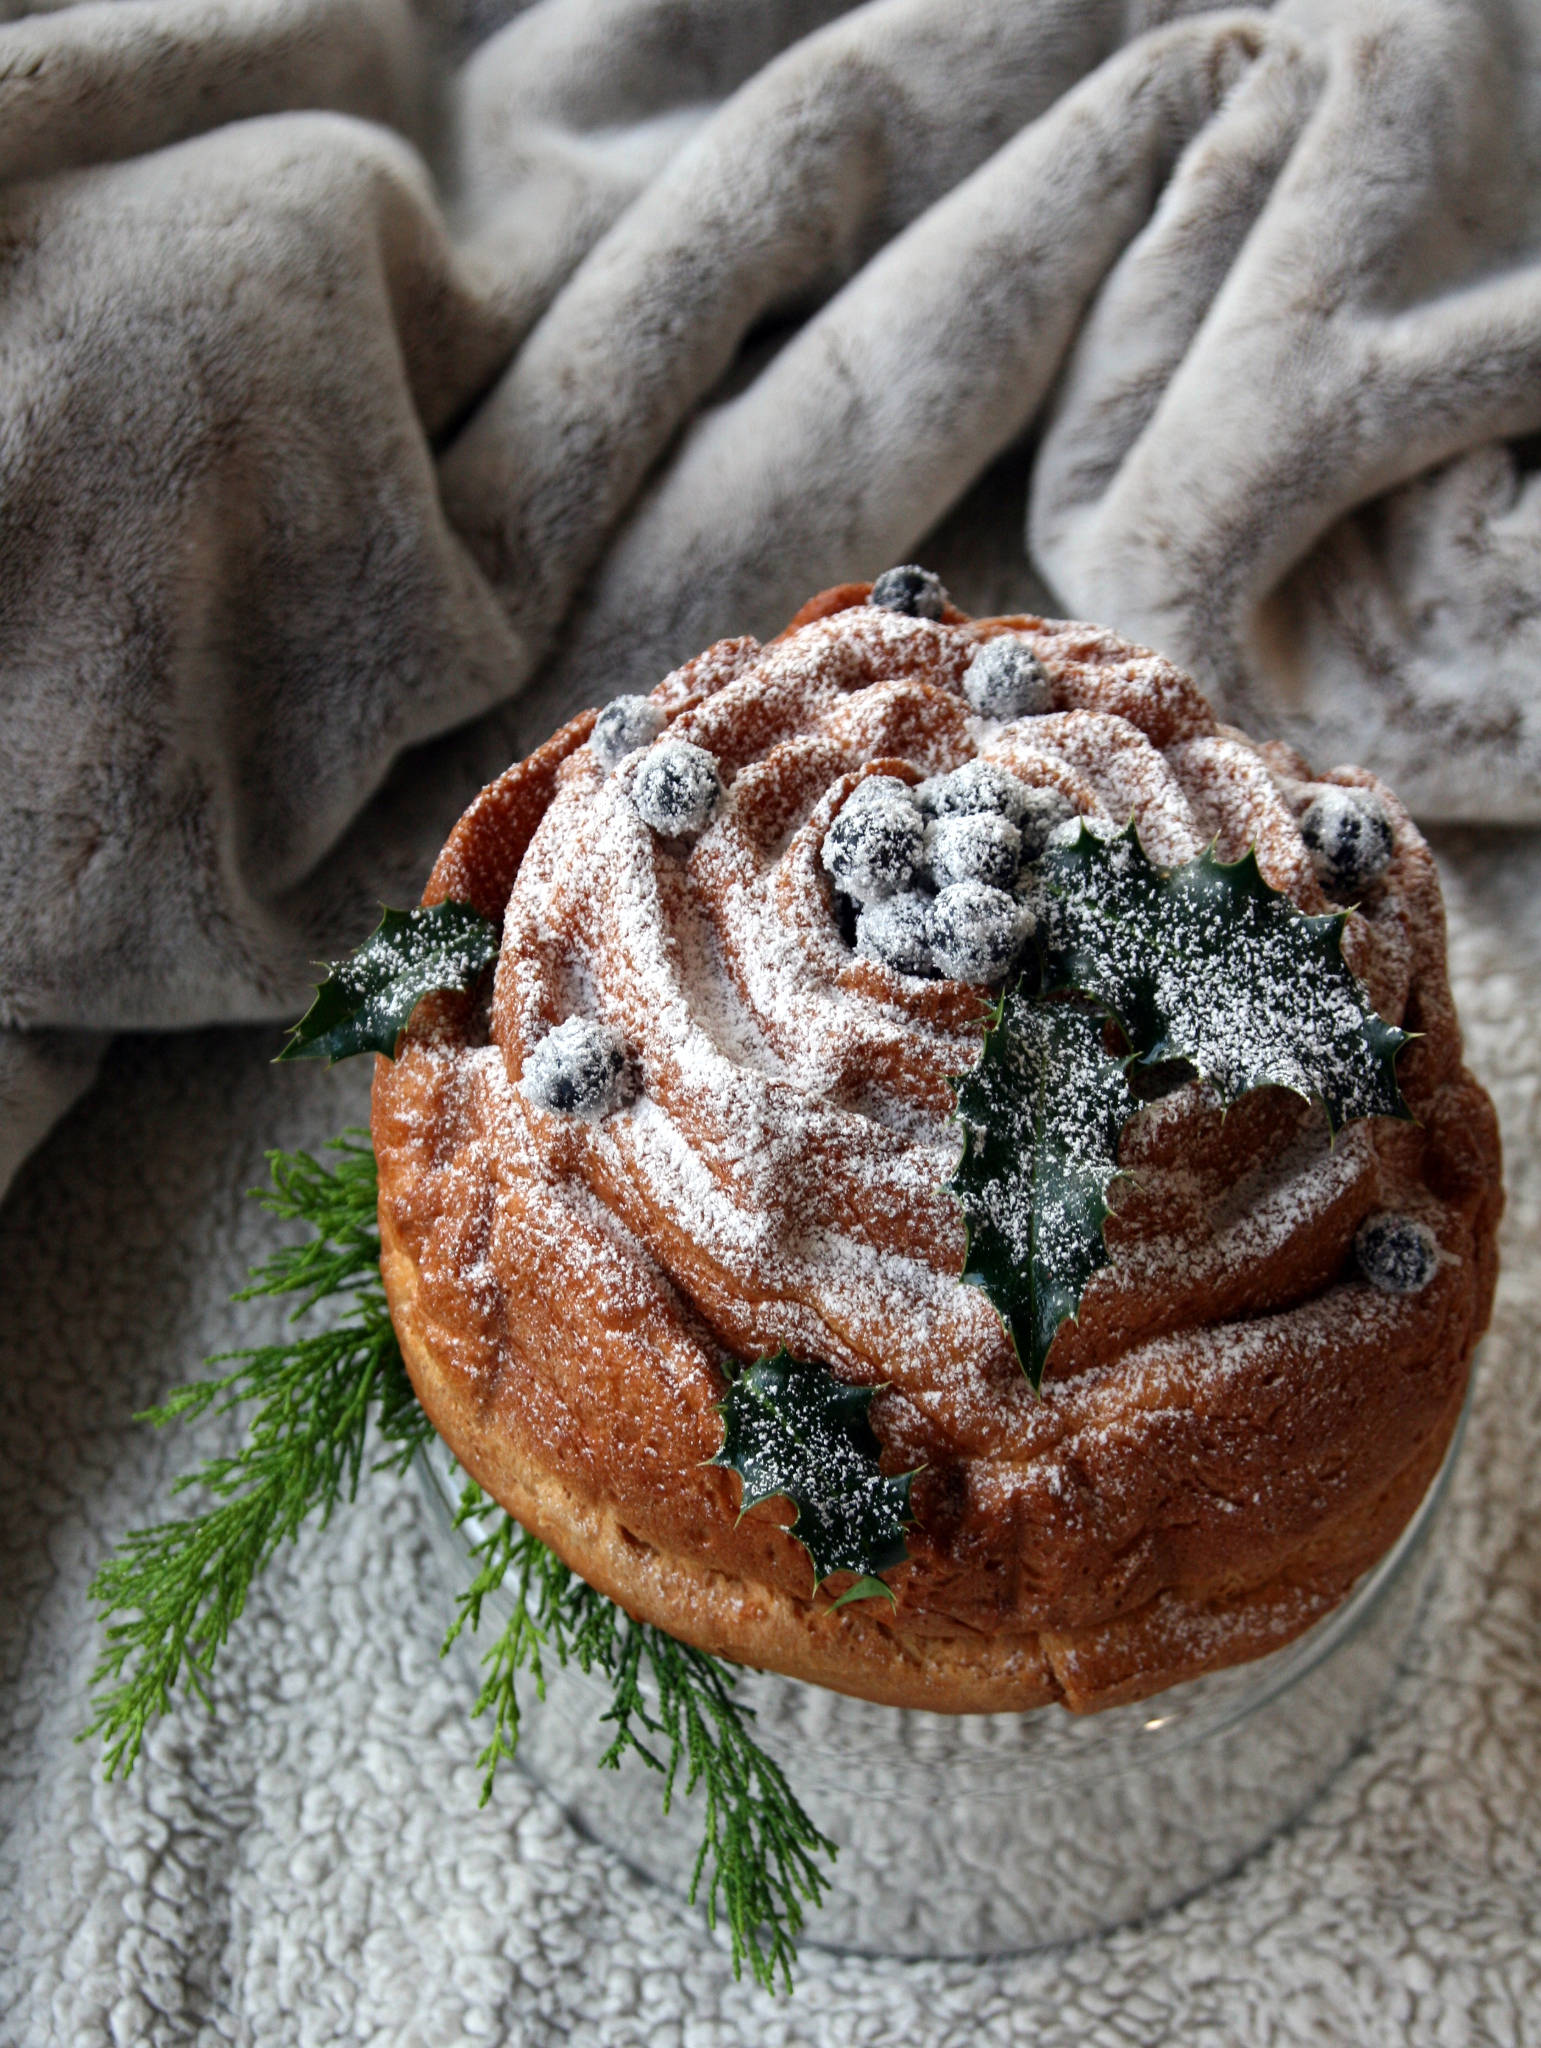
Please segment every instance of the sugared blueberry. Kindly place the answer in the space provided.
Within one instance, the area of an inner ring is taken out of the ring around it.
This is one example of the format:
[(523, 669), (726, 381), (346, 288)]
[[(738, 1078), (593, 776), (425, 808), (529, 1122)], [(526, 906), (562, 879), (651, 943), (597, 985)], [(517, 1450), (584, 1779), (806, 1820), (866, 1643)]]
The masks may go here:
[(980, 647), (963, 678), (963, 691), (970, 706), (983, 717), (1002, 721), (1044, 712), (1052, 706), (1052, 692), (1048, 675), (1026, 637), (1007, 633), (991, 639)]
[(1022, 911), (1012, 895), (979, 881), (961, 881), (941, 890), (930, 906), (929, 935), (935, 965), (942, 975), (965, 981), (983, 983), (996, 981), (1008, 970), (1019, 950), (1026, 929)]
[(844, 808), (876, 802), (897, 802), (901, 804), (913, 804), (911, 786), (898, 777), (884, 775), (866, 776), (858, 782), (847, 798)]
[(1355, 1252), (1362, 1273), (1372, 1286), (1388, 1294), (1405, 1295), (1422, 1291), (1434, 1277), (1439, 1261), (1439, 1245), (1431, 1229), (1414, 1219), (1395, 1212), (1378, 1212), (1366, 1218), (1355, 1237)]
[(654, 831), (665, 837), (687, 837), (703, 831), (721, 797), (722, 786), (715, 757), (704, 749), (681, 739), (664, 740), (645, 758), (632, 785), (632, 801), (640, 816)]
[(930, 882), (938, 889), (967, 880), (984, 882), (1005, 890), (1014, 886), (1022, 856), (1022, 839), (1017, 827), (999, 813), (986, 813), (942, 816), (925, 828), (925, 865)]
[(541, 1108), (595, 1122), (624, 1105), (634, 1091), (635, 1077), (625, 1040), (617, 1031), (594, 1020), (573, 1015), (546, 1034), (525, 1060), (521, 1086), (525, 1097)]
[(1334, 896), (1358, 892), (1379, 878), (1389, 863), (1394, 849), (1390, 822), (1380, 802), (1368, 791), (1331, 786), (1320, 791), (1300, 819), (1300, 830), (1322, 884)]
[(1024, 815), (1029, 792), (1027, 785), (994, 762), (974, 760), (948, 773), (932, 777), (918, 786), (913, 797), (923, 811), (936, 818), (996, 812), (1018, 825)]
[(646, 696), (625, 695), (615, 699), (600, 712), (590, 736), (589, 744), (607, 772), (612, 771), (624, 756), (639, 748), (651, 745), (667, 723), (666, 713)]
[(1033, 861), (1041, 855), (1054, 833), (1062, 826), (1075, 820), (1076, 814), (1068, 799), (1056, 788), (1028, 788), (1021, 818), (1018, 822), (1023, 861)]
[(871, 606), (932, 621), (941, 620), (949, 596), (938, 577), (917, 565), (908, 564), (891, 568), (880, 574), (872, 586), (868, 601)]
[(920, 814), (911, 803), (877, 797), (867, 802), (847, 803), (827, 830), (822, 847), (822, 863), (838, 888), (862, 904), (896, 895), (908, 886), (922, 858), (924, 826)]
[(856, 952), (905, 974), (925, 976), (934, 972), (929, 932), (931, 900), (919, 892), (907, 891), (867, 905), (861, 911), (856, 924)]

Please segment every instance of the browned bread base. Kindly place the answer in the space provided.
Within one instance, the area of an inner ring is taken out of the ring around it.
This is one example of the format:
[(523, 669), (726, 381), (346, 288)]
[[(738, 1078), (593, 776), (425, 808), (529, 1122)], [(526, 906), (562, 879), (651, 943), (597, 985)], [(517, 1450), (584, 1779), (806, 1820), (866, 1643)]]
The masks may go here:
[(665, 1554), (630, 1530), (616, 1510), (520, 1460), (511, 1438), (462, 1372), (434, 1355), (420, 1308), (417, 1272), (387, 1214), (382, 1212), (382, 1272), (404, 1358), (422, 1406), (466, 1473), (582, 1578), (634, 1617), (710, 1653), (883, 1704), (948, 1713), (1019, 1712), (1058, 1701), (1080, 1713), (1138, 1700), (1188, 1678), (1262, 1655), (1286, 1644), (1332, 1610), (1396, 1539), (1437, 1471), (1459, 1413), (1464, 1376), (1440, 1425), (1381, 1497), (1304, 1546), (1296, 1561), (1262, 1587), (1195, 1605), (1168, 1594), (1099, 1629), (1014, 1636), (905, 1636), (858, 1607), (834, 1608), (829, 1597), (814, 1601), (702, 1566), (684, 1553)]
[(853, 1608), (833, 1611), (827, 1599), (816, 1606), (770, 1587), (715, 1572), (682, 1555), (666, 1555), (631, 1532), (617, 1513), (546, 1472), (522, 1468), (507, 1434), (490, 1421), (462, 1377), (436, 1359), (425, 1338), (415, 1268), (387, 1223), (382, 1234), (382, 1263), (395, 1324), (414, 1387), (427, 1413), (467, 1474), (578, 1574), (632, 1615), (714, 1654), (890, 1704), (946, 1711), (1014, 1710), (1045, 1704), (1059, 1695), (1036, 1636), (1014, 1644), (994, 1639), (922, 1638), (912, 1643), (862, 1624)]

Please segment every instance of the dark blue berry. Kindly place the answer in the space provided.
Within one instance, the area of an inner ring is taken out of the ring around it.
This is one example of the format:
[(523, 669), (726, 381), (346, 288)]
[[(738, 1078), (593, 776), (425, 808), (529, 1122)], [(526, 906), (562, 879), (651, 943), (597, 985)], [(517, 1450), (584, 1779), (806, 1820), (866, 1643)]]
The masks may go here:
[(639, 748), (651, 745), (667, 723), (667, 714), (647, 697), (631, 695), (616, 698), (602, 710), (590, 735), (589, 744), (608, 773), (627, 755)]
[(995, 763), (976, 759), (948, 773), (931, 778), (917, 787), (913, 797), (923, 811), (936, 818), (996, 812), (1018, 825), (1025, 814), (1029, 795), (1028, 785)]
[(593, 1020), (574, 1016), (549, 1032), (526, 1058), (521, 1085), (526, 1098), (541, 1108), (593, 1122), (622, 1106), (633, 1094), (635, 1079), (625, 1041), (618, 1032)]
[(1053, 834), (1061, 827), (1075, 820), (1076, 814), (1070, 802), (1058, 790), (1050, 788), (1029, 788), (1018, 824), (1024, 862), (1036, 860), (1043, 852)]
[(1321, 791), (1301, 817), (1300, 829), (1318, 875), (1328, 893), (1340, 896), (1357, 892), (1377, 880), (1392, 859), (1393, 837), (1389, 820), (1377, 799), (1368, 792), (1331, 786)]
[(1008, 634), (992, 638), (979, 649), (963, 678), (963, 691), (970, 706), (984, 718), (1008, 720), (1049, 710), (1053, 701), (1049, 677), (1028, 641), (1020, 635)]
[(969, 982), (990, 983), (1004, 975), (1019, 951), (1024, 934), (1023, 915), (1013, 896), (979, 881), (962, 881), (942, 889), (930, 907), (929, 934), (935, 965), (942, 975)]
[(631, 790), (633, 804), (644, 821), (663, 837), (682, 837), (697, 834), (706, 827), (721, 797), (722, 786), (715, 757), (707, 751), (685, 740), (666, 740), (653, 749), (640, 766)]
[(993, 812), (939, 817), (925, 829), (925, 858), (928, 877), (937, 890), (964, 880), (981, 881), (1006, 890), (1015, 884), (1022, 856), (1022, 839), (1017, 827), (1002, 815)]
[(883, 775), (865, 776), (854, 788), (846, 801), (846, 810), (856, 805), (882, 801), (909, 804), (914, 801), (911, 786), (898, 777)]
[(866, 802), (848, 802), (827, 830), (820, 858), (837, 887), (862, 904), (892, 896), (907, 888), (922, 858), (924, 825), (920, 815), (911, 803), (876, 797)]
[(862, 909), (856, 924), (856, 952), (906, 974), (926, 977), (934, 971), (929, 934), (931, 902), (925, 895), (911, 890), (870, 904)]
[(941, 619), (948, 601), (948, 595), (939, 578), (917, 565), (910, 564), (887, 569), (874, 582), (868, 600), (869, 605), (902, 614), (934, 621)]
[(1387, 1294), (1406, 1295), (1422, 1291), (1434, 1277), (1439, 1261), (1439, 1244), (1429, 1228), (1412, 1218), (1395, 1212), (1380, 1212), (1367, 1217), (1355, 1237), (1355, 1251), (1361, 1271), (1372, 1286)]

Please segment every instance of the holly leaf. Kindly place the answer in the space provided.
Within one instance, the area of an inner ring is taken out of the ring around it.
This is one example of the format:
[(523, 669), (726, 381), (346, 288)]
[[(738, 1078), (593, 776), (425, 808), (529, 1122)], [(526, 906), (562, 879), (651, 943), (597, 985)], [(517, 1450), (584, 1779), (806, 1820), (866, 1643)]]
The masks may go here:
[(498, 924), (464, 902), (448, 901), (403, 912), (386, 908), (377, 929), (344, 961), (332, 964), (311, 1005), (277, 1058), (281, 1059), (322, 1058), (333, 1061), (371, 1050), (394, 1056), (397, 1040), (420, 999), (431, 991), (467, 991), (499, 952)]
[[(1109, 1261), (1104, 1232), (1122, 1130), (1145, 1100), (1173, 1078), (1202, 1077), (1226, 1105), (1255, 1088), (1278, 1085), (1324, 1105), (1330, 1128), (1370, 1115), (1410, 1116), (1395, 1075), (1396, 1058), (1409, 1035), (1380, 1018), (1341, 954), (1344, 913), (1310, 917), (1265, 882), (1252, 850), (1233, 863), (1218, 862), (1212, 849), (1167, 873), (1148, 860), (1133, 825), (1106, 839), (1082, 825), (1072, 840), (1046, 849), (1035, 877), (1041, 995), (1030, 998), (1021, 982), (1002, 1000), (975, 1069), (957, 1081), (957, 1114), (969, 1136), (953, 1181), (969, 1229), (963, 1279), (984, 1289), (999, 1312), (1035, 1389), (1058, 1327), (1076, 1314), (1092, 1273)], [(1109, 1025), (1123, 1034), (1124, 1056), (1107, 1049)]]
[(1395, 1061), (1409, 1034), (1379, 1018), (1341, 953), (1345, 912), (1310, 917), (1264, 880), (1251, 849), (1234, 863), (1220, 863), (1211, 849), (1167, 873), (1150, 863), (1131, 823), (1122, 833), (1104, 840), (1083, 826), (1072, 843), (1047, 849), (1039, 868), (1044, 991), (1073, 990), (1094, 998), (1118, 1021), (1142, 1068), (1184, 1060), (1229, 1104), (1259, 1086), (1280, 1086), (1325, 1106), (1330, 1128), (1371, 1115), (1410, 1116), (1396, 1078)]
[(962, 1278), (985, 1292), (1000, 1315), (1032, 1387), (1039, 1388), (1050, 1347), (1062, 1322), (1075, 1316), (1091, 1274), (1109, 1261), (1104, 1233), (1121, 1132), (1139, 1106), (1120, 1058), (1106, 1050), (1104, 1015), (1081, 1003), (1032, 999), (1019, 986), (1005, 994), (975, 1069), (957, 1080), (957, 1117), (967, 1132), (962, 1159), (949, 1185), (960, 1197), (967, 1225), (967, 1248)]
[(906, 1560), (912, 1474), (885, 1476), (879, 1468), (879, 1446), (868, 1416), (875, 1389), (846, 1384), (821, 1364), (797, 1361), (784, 1349), (744, 1367), (717, 1408), (724, 1422), (724, 1443), (710, 1463), (738, 1472), (742, 1483), (741, 1514), (763, 1501), (785, 1495), (797, 1509), (791, 1532), (811, 1556), (816, 1588), (835, 1572), (851, 1571), (860, 1577), (835, 1605), (866, 1597), (895, 1597), (877, 1575)]

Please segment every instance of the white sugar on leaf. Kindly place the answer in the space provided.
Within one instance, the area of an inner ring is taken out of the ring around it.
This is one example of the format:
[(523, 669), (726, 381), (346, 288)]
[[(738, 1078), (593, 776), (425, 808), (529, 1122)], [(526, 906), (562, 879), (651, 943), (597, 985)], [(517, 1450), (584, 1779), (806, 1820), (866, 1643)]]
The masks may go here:
[(1132, 826), (1110, 840), (1085, 831), (1046, 852), (1038, 879), (1047, 899), (1046, 990), (1076, 990), (1106, 1005), (1144, 1066), (1178, 1059), (1191, 1065), (1227, 1104), (1259, 1086), (1277, 1085), (1324, 1104), (1334, 1127), (1370, 1114), (1406, 1115), (1393, 1070), (1406, 1034), (1380, 1019), (1341, 954), (1343, 914), (1310, 917), (1264, 881), (1252, 851), (1225, 865), (1210, 850), (1166, 873), (1150, 863)]
[[(1035, 903), (1044, 934), (1042, 995), (1008, 994), (977, 1066), (958, 1086), (957, 1113), (972, 1134), (952, 1183), (970, 1224), (965, 1278), (982, 1287), (998, 1311), (1035, 1388), (1060, 1325), (1074, 1316), (1093, 1273), (1109, 1261), (1103, 1234), (1122, 1130), (1140, 1109), (1129, 1075), (1171, 1064), (1199, 1075), (1221, 1105), (1259, 1087), (1280, 1086), (1324, 1107), (1331, 1127), (1372, 1115), (1406, 1115), (1394, 1068), (1407, 1034), (1381, 1020), (1341, 955), (1342, 916), (1309, 917), (1264, 881), (1253, 853), (1223, 865), (1208, 851), (1166, 873), (1148, 861), (1132, 825), (1110, 837), (1079, 827), (1052, 842), (1042, 860)], [(1128, 1050), (1110, 1051), (1105, 1034), (1115, 1025)]]

